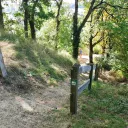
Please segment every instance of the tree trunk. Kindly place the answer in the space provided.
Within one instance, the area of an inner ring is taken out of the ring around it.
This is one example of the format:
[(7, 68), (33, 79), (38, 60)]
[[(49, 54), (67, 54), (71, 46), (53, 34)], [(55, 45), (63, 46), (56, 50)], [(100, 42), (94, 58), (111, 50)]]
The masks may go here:
[(29, 14), (29, 23), (31, 31), (31, 37), (34, 41), (36, 39), (36, 35), (35, 26), (35, 16), (34, 18), (35, 13), (35, 9), (37, 5), (38, 1), (39, 0), (35, 0), (33, 5), (32, 10)]
[(89, 63), (93, 63), (93, 38), (92, 33), (89, 39)]
[(28, 11), (28, 0), (24, 0), (23, 3), (24, 1), (23, 5), (24, 9), (24, 28), (25, 34), (25, 38), (28, 38), (28, 20), (29, 16)]
[(56, 30), (56, 39), (55, 50), (58, 50), (58, 43), (59, 39), (58, 41), (59, 36), (58, 38), (59, 32), (60, 21), (57, 19), (56, 22), (57, 23)]
[(75, 37), (73, 39), (73, 58), (76, 59), (78, 58), (78, 53), (80, 40), (80, 33), (76, 32), (75, 35)]
[(76, 59), (78, 58), (78, 51), (80, 40), (80, 35), (82, 30), (85, 25), (91, 14), (94, 10), (95, 6), (94, 8), (94, 2), (95, 4), (96, 0), (92, 0), (91, 3), (91, 4), (87, 13), (84, 18), (79, 27), (78, 26), (78, 0), (75, 0), (75, 10), (73, 18), (73, 45), (72, 43), (73, 47), (73, 58)]
[(80, 39), (80, 34), (78, 32), (78, 0), (75, 0), (75, 10), (73, 18), (73, 44), (72, 42), (73, 50), (73, 58), (76, 59), (78, 58), (78, 51)]
[(63, 0), (59, 1), (61, 2), (57, 2), (57, 6), (58, 8), (56, 18), (56, 41), (55, 48), (57, 51), (58, 47), (58, 40), (59, 36), (58, 38), (60, 24), (60, 18), (59, 20), (60, 16), (60, 11), (62, 4)]
[(34, 20), (34, 16), (30, 18), (29, 22), (31, 33), (31, 37), (34, 41), (36, 38), (35, 27)]
[(0, 0), (0, 32), (3, 32), (4, 30), (4, 22), (2, 9), (2, 3), (1, 5), (2, 0)]

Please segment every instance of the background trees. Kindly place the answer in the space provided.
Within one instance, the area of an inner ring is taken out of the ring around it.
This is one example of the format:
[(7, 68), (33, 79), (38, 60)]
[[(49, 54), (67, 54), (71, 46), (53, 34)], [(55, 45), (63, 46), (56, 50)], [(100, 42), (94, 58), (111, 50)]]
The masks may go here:
[[(66, 4), (64, 0), (48, 0), (50, 1), (44, 0), (23, 0), (19, 4), (19, 8), (10, 19), (9, 15), (5, 10), (4, 19), (3, 17), (2, 0), (0, 0), (0, 28), (2, 31), (5, 27), (6, 32), (18, 35), (22, 37), (36, 39), (41, 39), (42, 43), (46, 44), (53, 48), (60, 50), (64, 49), (68, 51), (72, 55), (74, 59), (78, 59), (78, 49), (81, 44), (86, 47), (85, 42), (89, 45), (89, 49), (90, 63), (94, 62), (93, 61), (93, 52), (96, 45), (102, 46), (102, 53), (107, 55), (107, 49), (109, 52), (109, 56), (115, 58), (109, 63), (114, 66), (118, 59), (118, 69), (121, 69), (122, 71), (127, 70), (127, 66), (123, 67), (120, 65), (125, 65), (127, 58), (126, 59), (127, 53), (127, 19), (128, 15), (126, 10), (128, 9), (128, 2), (125, 0), (111, 1), (113, 0), (98, 0), (82, 1), (74, 0), (74, 4), (70, 5)], [(79, 13), (79, 9), (81, 7), (84, 13)], [(10, 4), (3, 6), (9, 8), (10, 8)], [(123, 61), (122, 58), (126, 58)]]
[(2, 8), (3, 10), (2, 5), (2, 0), (0, 0), (0, 32), (3, 32), (4, 28), (4, 24), (3, 13)]
[(29, 0), (23, 0), (23, 4), (22, 2), (24, 13), (24, 26), (25, 36), (27, 39), (28, 35), (28, 22), (30, 26), (31, 37), (32, 39), (36, 39), (36, 29), (39, 29), (43, 21), (42, 19), (45, 19), (49, 17), (51, 13), (49, 11), (47, 15), (44, 8), (50, 5), (49, 1), (43, 0), (40, 1), (38, 0), (33, 1), (35, 0), (27, 1)]

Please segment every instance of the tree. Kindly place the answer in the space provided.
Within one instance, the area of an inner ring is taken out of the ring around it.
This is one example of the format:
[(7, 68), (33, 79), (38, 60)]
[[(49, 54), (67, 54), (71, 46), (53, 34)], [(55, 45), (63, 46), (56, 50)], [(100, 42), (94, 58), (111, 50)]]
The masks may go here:
[[(122, 9), (128, 9), (127, 5), (127, 1), (123, 1), (119, 0), (117, 3), (117, 1), (113, 1), (109, 0), (107, 2), (104, 0), (91, 0), (91, 3), (90, 1), (86, 1), (85, 4), (89, 3), (90, 5), (86, 14), (84, 17), (84, 18), (81, 23), (79, 23), (78, 14), (78, 0), (75, 0), (75, 10), (73, 18), (73, 39), (72, 43), (73, 49), (73, 58), (76, 59), (77, 59), (78, 55), (78, 49), (80, 41), (80, 35), (82, 31), (82, 30), (87, 22), (88, 22), (88, 20), (91, 15), (96, 9), (103, 8), (109, 15), (113, 16), (113, 14), (112, 14), (107, 11), (107, 9), (113, 10), (113, 9), (117, 10)], [(123, 7), (122, 5), (123, 2)]]
[(110, 3), (106, 3), (106, 7), (103, 6), (101, 7), (104, 11), (104, 19), (100, 24), (100, 26), (105, 33), (107, 37), (106, 40), (105, 44), (107, 47), (109, 51), (109, 59), (107, 59), (107, 62), (110, 66), (111, 64), (112, 69), (117, 70), (115, 71), (121, 70), (125, 77), (127, 77), (128, 75), (128, 68), (127, 64), (128, 58), (127, 59), (128, 53), (127, 55), (128, 47), (127, 33), (128, 29), (128, 16), (127, 9), (128, 11), (127, 4), (128, 6), (128, 1), (124, 1), (120, 0), (118, 1), (113, 1)]
[(2, 6), (2, 0), (0, 0), (0, 32), (3, 32), (4, 30), (4, 21), (2, 9), (3, 9)]
[(31, 33), (31, 37), (32, 39), (36, 39), (35, 26), (35, 9), (37, 5), (38, 1), (39, 0), (35, 0), (34, 2), (33, 0), (33, 6), (31, 7), (31, 11), (29, 13), (29, 22)]
[(24, 26), (25, 38), (28, 38), (28, 23), (29, 15), (28, 4), (28, 0), (23, 0), (23, 4), (24, 12)]
[[(98, 25), (101, 19), (102, 20), (104, 19), (102, 17), (103, 11), (101, 8), (98, 12), (98, 9), (97, 12), (94, 16), (94, 13), (91, 14), (91, 17), (89, 23), (90, 21), (90, 29), (89, 44), (89, 62), (92, 63), (93, 63), (93, 50), (95, 46), (101, 42), (104, 38), (104, 32), (99, 29), (101, 28), (98, 28)], [(94, 39), (97, 38), (98, 37), (98, 39)]]
[(56, 22), (56, 41), (55, 48), (57, 51), (58, 47), (58, 37), (59, 31), (60, 27), (59, 29), (60, 25), (60, 11), (62, 6), (63, 0), (57, 1), (59, 0), (54, 0), (56, 1), (57, 9)]
[(97, 7), (101, 5), (103, 2), (103, 0), (101, 0), (101, 1), (97, 3), (96, 0), (92, 0), (90, 3), (90, 6), (88, 10), (86, 15), (85, 15), (83, 20), (80, 24), (79, 26), (78, 23), (78, 0), (75, 0), (75, 10), (73, 18), (73, 40), (72, 44), (73, 48), (73, 58), (76, 59), (77, 59), (78, 55), (78, 51), (80, 40), (80, 35), (82, 30), (89, 18), (92, 13), (96, 8), (97, 10)]
[(35, 40), (36, 38), (36, 28), (40, 28), (41, 24), (44, 21), (42, 20), (37, 20), (40, 19), (46, 19), (52, 15), (52, 13), (50, 12), (46, 14), (45, 13), (44, 8), (43, 10), (44, 5), (47, 6), (51, 5), (50, 4), (49, 1), (45, 0), (23, 0), (24, 17), (24, 25), (25, 37), (28, 37), (28, 27), (29, 29), (28, 25), (29, 23), (30, 28), (31, 38)]
[[(55, 49), (56, 43), (57, 43), (57, 50), (62, 50), (62, 49), (67, 51), (71, 53), (72, 53), (71, 36), (72, 38), (72, 14), (71, 14), (69, 9), (70, 9), (65, 3), (63, 8), (62, 6), (61, 8), (59, 20), (60, 21), (59, 26), (58, 37), (58, 41), (56, 38), (57, 35), (56, 30), (57, 25), (56, 22), (56, 17), (55, 17), (51, 19), (51, 18), (48, 20), (44, 21), (43, 25), (39, 33), (39, 38), (44, 41), (42, 42), (47, 42), (47, 43), (49, 47), (54, 47)], [(55, 13), (56, 11), (56, 9), (59, 10), (57, 9), (59, 8), (54, 8), (57, 6), (53, 6), (52, 8)], [(56, 42), (57, 40), (58, 42)]]

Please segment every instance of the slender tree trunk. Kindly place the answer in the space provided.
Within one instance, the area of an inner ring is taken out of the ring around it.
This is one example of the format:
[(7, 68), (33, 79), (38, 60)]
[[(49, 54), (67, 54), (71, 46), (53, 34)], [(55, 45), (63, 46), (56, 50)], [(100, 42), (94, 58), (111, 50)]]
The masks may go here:
[(73, 18), (73, 44), (72, 42), (73, 48), (73, 58), (76, 59), (78, 58), (78, 52), (80, 40), (80, 35), (82, 30), (91, 14), (94, 10), (95, 7), (96, 9), (96, 5), (94, 8), (94, 2), (95, 4), (96, 0), (92, 0), (90, 4), (91, 4), (87, 13), (84, 18), (79, 27), (78, 26), (78, 0), (75, 0), (75, 10)]
[(28, 38), (28, 20), (29, 16), (28, 11), (28, 0), (23, 0), (24, 4), (23, 2), (24, 12), (24, 28), (25, 34), (25, 38)]
[(60, 11), (62, 4), (63, 0), (59, 1), (61, 2), (57, 2), (56, 0), (58, 9), (57, 11), (56, 20), (56, 41), (55, 48), (57, 51), (58, 47), (58, 40), (59, 42), (58, 38), (60, 37), (58, 37), (60, 25), (60, 18), (59, 20), (60, 16)]
[(2, 0), (0, 0), (0, 32), (3, 32), (4, 30), (4, 22), (2, 9), (2, 3), (1, 5)]
[(58, 41), (59, 36), (58, 38), (59, 34), (59, 30), (60, 22), (57, 18), (56, 23), (57, 23), (56, 30), (56, 40), (55, 49), (58, 50), (58, 45), (59, 39)]
[(75, 10), (73, 18), (73, 44), (72, 42), (73, 48), (73, 58), (76, 59), (78, 58), (78, 51), (80, 39), (80, 34), (78, 32), (78, 0), (75, 0)]
[(31, 33), (31, 38), (35, 40), (36, 38), (35, 27), (34, 20), (34, 16), (31, 16), (30, 20), (29, 18), (29, 22)]
[(37, 5), (38, 1), (39, 0), (35, 0), (32, 8), (32, 11), (29, 15), (29, 22), (31, 33), (31, 37), (34, 41), (36, 39), (36, 35), (35, 26), (35, 16), (34, 18), (35, 13), (35, 9)]
[(80, 33), (76, 32), (75, 35), (75, 37), (73, 39), (73, 58), (76, 59), (78, 58), (78, 53), (80, 40)]
[(93, 38), (92, 33), (89, 39), (89, 63), (93, 63)]

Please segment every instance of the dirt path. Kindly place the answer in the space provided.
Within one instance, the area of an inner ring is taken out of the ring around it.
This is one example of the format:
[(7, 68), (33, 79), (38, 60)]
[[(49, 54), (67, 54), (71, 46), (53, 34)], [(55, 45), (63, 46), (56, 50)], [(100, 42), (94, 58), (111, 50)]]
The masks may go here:
[[(63, 104), (66, 103), (69, 97), (69, 94), (68, 87), (64, 88), (60, 87), (48, 88), (44, 91), (45, 90), (40, 90), (40, 94), (38, 90), (38, 92), (31, 93), (27, 93), (24, 95), (17, 95), (7, 91), (1, 83), (0, 86), (0, 128), (53, 128), (57, 125), (61, 125), (60, 124), (56, 124), (53, 119), (55, 118), (53, 114), (52, 116), (52, 111), (58, 109), (63, 109)], [(61, 128), (65, 128), (67, 127), (63, 127)]]

